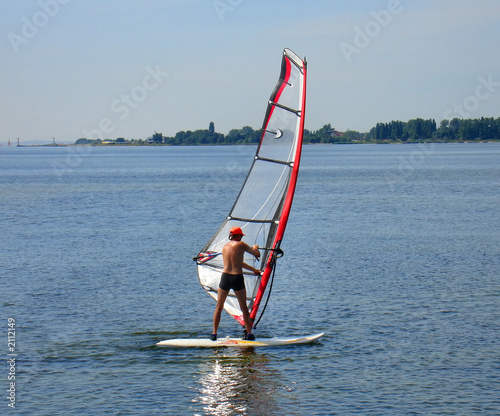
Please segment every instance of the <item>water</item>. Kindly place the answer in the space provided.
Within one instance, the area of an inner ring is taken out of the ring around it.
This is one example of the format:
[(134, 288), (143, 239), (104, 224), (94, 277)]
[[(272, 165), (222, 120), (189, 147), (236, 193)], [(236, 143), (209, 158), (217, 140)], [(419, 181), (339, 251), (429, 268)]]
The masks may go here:
[[(214, 305), (199, 286), (192, 258), (211, 236), (233, 203), (255, 151), (253, 147), (0, 148), (0, 195), (2, 288), (3, 356), (8, 359), (7, 319), (16, 320), (15, 410), (8, 407), (8, 365), (3, 365), (1, 413), (29, 415), (105, 414), (110, 415), (496, 415), (500, 413), (499, 218), (500, 144), (465, 144), (305, 146), (297, 191), (270, 304), (255, 335), (266, 336), (301, 335), (326, 331), (321, 341), (311, 345), (244, 350), (160, 349), (153, 344), (167, 338), (208, 336)], [(239, 335), (239, 328), (227, 314), (223, 316), (220, 334)]]

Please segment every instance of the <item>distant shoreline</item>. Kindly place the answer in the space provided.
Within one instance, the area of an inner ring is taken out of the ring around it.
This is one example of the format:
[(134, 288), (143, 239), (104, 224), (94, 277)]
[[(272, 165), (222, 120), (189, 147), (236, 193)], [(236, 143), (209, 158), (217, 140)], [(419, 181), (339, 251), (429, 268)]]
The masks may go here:
[[(426, 119), (418, 118), (404, 121), (392, 121), (388, 123), (378, 123), (369, 132), (363, 133), (348, 129), (343, 132), (337, 130), (330, 124), (326, 124), (320, 129), (313, 131), (303, 129), (303, 144), (382, 144), (431, 143), (459, 143), (496, 142), (500, 141), (500, 118), (483, 117), (474, 119), (462, 119), (442, 120), (438, 127), (434, 119)], [(196, 146), (231, 145), (256, 145), (261, 142), (262, 129), (256, 130), (249, 126), (245, 126), (239, 129), (231, 129), (228, 134), (216, 133), (214, 122), (210, 122), (208, 129), (180, 131), (173, 136), (165, 136), (160, 132), (155, 132), (151, 137), (135, 139), (127, 139), (120, 137), (113, 139), (89, 138), (83, 137), (76, 140), (74, 144), (64, 143), (57, 143), (54, 137), (52, 143), (36, 144), (36, 146), (50, 146), (54, 147), (76, 145), (107, 146)], [(21, 144), (22, 139), (17, 138), (17, 146), (29, 146)]]
[[(10, 146), (11, 148), (22, 147), (48, 147), (52, 148), (63, 147), (83, 147), (87, 146), (92, 147), (203, 147), (226, 146), (249, 146), (256, 145), (256, 143), (212, 144), (176, 144), (156, 143), (152, 144), (144, 143), (108, 143), (104, 144), (100, 143), (87, 144), (61, 143), (56, 145), (52, 144), (31, 144)], [(490, 143), (499, 143), (500, 139), (490, 139), (488, 140), (471, 140), (467, 141), (463, 140), (453, 141), (432, 140), (412, 141), (358, 141), (327, 143), (304, 143), (304, 146), (340, 145), (373, 144), (381, 145), (394, 144), (421, 144), (430, 143), (451, 144)], [(8, 146), (0, 146), (1, 147), (10, 147)]]

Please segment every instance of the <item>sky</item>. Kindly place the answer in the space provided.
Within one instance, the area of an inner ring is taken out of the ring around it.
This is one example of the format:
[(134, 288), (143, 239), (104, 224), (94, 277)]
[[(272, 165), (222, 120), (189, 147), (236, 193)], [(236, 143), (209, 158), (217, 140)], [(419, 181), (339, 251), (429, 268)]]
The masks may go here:
[(441, 119), (500, 117), (500, 1), (496, 0), (262, 0), (19, 0), (2, 2), (0, 18), (0, 145), (20, 138), (22, 143), (53, 141), (71, 143), (82, 137), (108, 139), (145, 139), (157, 131), (168, 137), (182, 130), (206, 129), (214, 121), (216, 131), (226, 134), (232, 129), (247, 126), (257, 129), (261, 126), (269, 96), (278, 78), (283, 48), (289, 48), (308, 61), (307, 83), (306, 128), (313, 131), (328, 123), (337, 130), (369, 131), (376, 123), (421, 118)]

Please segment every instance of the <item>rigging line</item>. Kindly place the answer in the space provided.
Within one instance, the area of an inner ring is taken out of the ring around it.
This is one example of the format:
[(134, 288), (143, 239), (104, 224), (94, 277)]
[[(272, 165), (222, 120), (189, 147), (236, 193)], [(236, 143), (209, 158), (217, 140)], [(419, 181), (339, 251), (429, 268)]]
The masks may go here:
[(265, 311), (270, 298), (271, 293), (273, 285), (276, 269), (277, 261), (275, 261), (279, 258), (283, 257), (284, 253), (281, 249), (280, 247), (281, 243), (281, 240), (276, 243), (275, 247), (274, 252), (271, 259), (270, 259), (273, 269), (271, 280), (269, 287), (267, 298), (259, 317), (253, 326), (255, 328), (262, 318), (263, 315)]
[(279, 258), (283, 257), (284, 253), (284, 251), (280, 248), (275, 248), (259, 247), (259, 250), (265, 250), (272, 251), (276, 252), (276, 259)]
[[(273, 271), (270, 284), (269, 285), (268, 295), (267, 296), (266, 301), (262, 309), (259, 317), (253, 326), (255, 330), (256, 328), (257, 330), (257, 326), (261, 320), (268, 304), (273, 286), (276, 268), (276, 263), (274, 263), (273, 267)], [(278, 258), (280, 257), (275, 257)]]

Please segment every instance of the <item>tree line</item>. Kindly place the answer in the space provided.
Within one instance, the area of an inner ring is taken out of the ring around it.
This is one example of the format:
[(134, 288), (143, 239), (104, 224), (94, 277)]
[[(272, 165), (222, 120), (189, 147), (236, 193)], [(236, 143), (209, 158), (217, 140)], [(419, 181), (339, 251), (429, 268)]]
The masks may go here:
[(446, 119), (441, 121), (438, 128), (434, 119), (429, 119), (425, 120), (420, 118), (409, 120), (408, 122), (392, 121), (388, 123), (379, 123), (369, 131), (366, 137), (369, 140), (378, 141), (401, 141), (405, 142), (422, 141), (473, 141), (496, 140), (500, 140), (500, 118), (488, 118), (482, 117), (479, 119), (461, 119), (455, 118), (451, 120)]
[[(500, 140), (500, 118), (488, 118), (482, 117), (478, 119), (462, 119), (442, 120), (438, 127), (434, 119), (426, 119), (418, 118), (407, 121), (393, 121), (386, 123), (377, 123), (369, 132), (363, 133), (352, 130), (340, 132), (328, 123), (316, 131), (304, 130), (303, 143), (308, 144), (358, 143), (375, 143), (437, 141), (441, 142), (452, 141), (473, 141)], [(144, 140), (126, 140), (122, 138), (110, 141), (80, 139), (74, 144), (135, 144), (180, 145), (232, 145), (255, 144), (259, 143), (262, 131), (246, 126), (240, 129), (231, 129), (227, 135), (215, 132), (215, 127), (212, 121), (207, 129), (181, 131), (170, 137), (156, 131), (151, 138)]]

